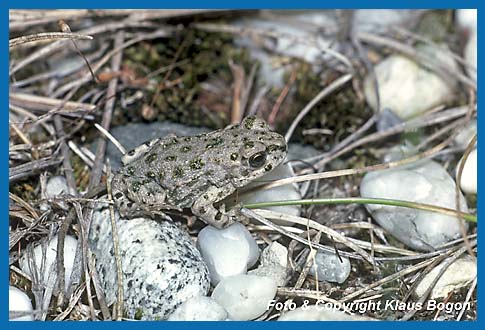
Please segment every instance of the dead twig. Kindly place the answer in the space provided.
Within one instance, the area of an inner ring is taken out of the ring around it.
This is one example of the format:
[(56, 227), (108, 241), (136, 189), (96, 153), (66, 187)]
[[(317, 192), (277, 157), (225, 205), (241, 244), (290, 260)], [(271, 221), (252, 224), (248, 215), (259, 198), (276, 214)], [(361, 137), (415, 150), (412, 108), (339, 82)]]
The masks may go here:
[(94, 38), (91, 36), (82, 34), (66, 32), (47, 32), (45, 33), (39, 33), (31, 35), (23, 36), (15, 38), (9, 40), (9, 48), (13, 48), (22, 44), (30, 42), (61, 39), (74, 39), (91, 40)]
[(352, 74), (346, 74), (337, 79), (330, 84), (326, 87), (318, 94), (301, 110), (297, 116), (293, 121), (287, 131), (285, 135), (285, 139), (288, 143), (294, 131), (299, 123), (313, 107), (321, 101), (325, 97), (344, 85), (352, 79)]
[[(96, 153), (94, 164), (91, 174), (88, 189), (92, 189), (99, 184), (101, 179), (104, 160), (104, 156), (106, 147), (106, 138), (100, 137), (97, 144)], [(118, 78), (114, 78), (109, 83), (107, 91), (107, 100), (103, 114), (101, 126), (107, 130), (109, 130), (111, 120), (113, 111), (117, 85), (118, 85)], [(112, 60), (112, 71), (118, 71), (121, 65), (122, 53), (118, 51)], [(114, 49), (119, 48), (123, 44), (124, 38), (124, 32), (118, 32), (115, 38), (115, 42)]]
[(23, 164), (13, 167), (9, 169), (9, 184), (15, 183), (20, 180), (33, 175), (47, 168), (55, 166), (62, 162), (62, 159), (52, 159), (51, 157), (48, 157), (37, 160), (34, 160), (28, 163)]

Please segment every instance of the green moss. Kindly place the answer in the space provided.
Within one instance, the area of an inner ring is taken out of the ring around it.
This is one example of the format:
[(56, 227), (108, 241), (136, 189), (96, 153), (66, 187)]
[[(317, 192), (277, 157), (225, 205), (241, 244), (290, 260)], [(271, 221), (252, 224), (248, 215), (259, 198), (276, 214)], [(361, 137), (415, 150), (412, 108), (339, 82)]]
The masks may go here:
[[(153, 77), (157, 84), (165, 84), (166, 87), (157, 92), (156, 88), (149, 90), (144, 100), (139, 102), (134, 107), (140, 109), (143, 103), (153, 104), (160, 113), (156, 119), (160, 121), (167, 120), (192, 125), (218, 128), (229, 123), (229, 112), (231, 108), (231, 98), (225, 98), (220, 95), (209, 95), (202, 87), (201, 83), (212, 83), (217, 82), (217, 86), (227, 86), (227, 92), (232, 92), (228, 86), (232, 85), (233, 77), (228, 63), (231, 61), (243, 66), (248, 73), (251, 65), (248, 50), (235, 47), (232, 35), (220, 33), (209, 33), (188, 28), (182, 30), (170, 38), (157, 40), (151, 43), (139, 43), (127, 49), (124, 55), (124, 64), (135, 69), (140, 76), (145, 76), (149, 73), (170, 66), (175, 62), (180, 64)], [(125, 114), (128, 121), (141, 121), (140, 111), (135, 110)], [(211, 116), (206, 115), (210, 112)], [(178, 82), (173, 84), (169, 82)]]
[[(292, 141), (298, 141), (312, 145), (323, 150), (329, 150), (329, 148), (343, 139), (352, 133), (362, 125), (372, 114), (365, 106), (365, 102), (358, 97), (349, 83), (337, 91), (326, 97), (316, 105), (312, 109), (302, 120), (295, 131)], [(293, 89), (295, 91), (289, 101), (285, 103), (285, 108), (279, 111), (287, 117), (285, 120), (279, 120), (278, 130), (284, 132), (289, 124), (308, 103), (338, 76), (330, 75), (328, 68), (323, 68), (322, 72), (314, 72), (312, 66), (306, 63), (302, 62), (295, 67), (297, 71)], [(333, 134), (324, 134), (320, 133), (312, 134), (303, 134), (306, 129), (321, 129), (330, 130)], [(290, 73), (287, 73), (284, 80), (288, 81)], [(280, 91), (275, 91), (273, 95), (279, 95)], [(322, 81), (322, 73), (327, 78)]]

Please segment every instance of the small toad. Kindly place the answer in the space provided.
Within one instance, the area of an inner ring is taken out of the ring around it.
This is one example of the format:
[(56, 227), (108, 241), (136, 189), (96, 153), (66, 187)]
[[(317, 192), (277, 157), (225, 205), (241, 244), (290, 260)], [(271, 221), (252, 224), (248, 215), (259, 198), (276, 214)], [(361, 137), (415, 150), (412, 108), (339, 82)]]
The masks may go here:
[(163, 210), (190, 208), (193, 214), (199, 217), (208, 224), (222, 229), (234, 221), (241, 208), (234, 207), (227, 212), (224, 205), (214, 206), (235, 191), (271, 171), (285, 159), (287, 152), (287, 145), (283, 136), (270, 130), (264, 121), (255, 117), (247, 117), (239, 124), (229, 126), (223, 129), (200, 135), (180, 137), (173, 135), (147, 142), (132, 150), (122, 157), (122, 168), (112, 179), (112, 194), (121, 216), (127, 218), (142, 216), (163, 215)]

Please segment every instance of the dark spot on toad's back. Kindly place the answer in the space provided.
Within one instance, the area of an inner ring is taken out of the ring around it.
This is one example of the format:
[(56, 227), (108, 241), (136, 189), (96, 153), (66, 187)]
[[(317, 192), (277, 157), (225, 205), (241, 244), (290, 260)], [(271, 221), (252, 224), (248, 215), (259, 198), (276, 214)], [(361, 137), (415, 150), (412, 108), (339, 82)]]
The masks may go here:
[(267, 151), (270, 153), (275, 152), (273, 151), (279, 150), (279, 146), (275, 145), (270, 145), (267, 147)]
[(141, 183), (139, 182), (135, 182), (131, 185), (133, 186), (131, 187), (133, 192), (138, 192), (141, 187)]
[(220, 145), (224, 143), (224, 139), (220, 137), (218, 137), (210, 140), (210, 142), (206, 145), (206, 149), (211, 149)]
[(198, 170), (202, 168), (203, 168), (204, 164), (205, 165), (201, 158), (194, 158), (190, 163), (190, 168), (194, 170)]
[(178, 158), (174, 155), (168, 155), (170, 156), (166, 156), (165, 159), (165, 160), (170, 161), (174, 161)]
[(180, 177), (184, 175), (184, 170), (181, 166), (177, 166), (176, 168), (175, 166), (174, 172), (175, 173), (173, 173), (175, 177)]
[(153, 153), (149, 155), (148, 155), (145, 160), (146, 163), (149, 164), (150, 164), (157, 159), (157, 154)]
[(245, 123), (245, 128), (249, 130), (253, 127), (255, 120), (255, 118), (253, 117), (248, 117), (250, 118), (246, 118)]

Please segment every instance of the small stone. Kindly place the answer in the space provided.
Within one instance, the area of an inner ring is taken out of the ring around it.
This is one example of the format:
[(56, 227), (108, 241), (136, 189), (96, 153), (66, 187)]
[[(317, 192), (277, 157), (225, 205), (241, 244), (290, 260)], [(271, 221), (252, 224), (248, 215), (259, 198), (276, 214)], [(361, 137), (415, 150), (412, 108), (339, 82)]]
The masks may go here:
[(276, 283), (271, 279), (267, 277), (261, 277), (253, 275), (238, 275), (225, 278), (216, 286), (212, 294), (212, 298), (225, 308), (231, 320), (245, 321), (254, 319), (260, 316), (267, 310), (269, 302), (273, 299), (276, 293), (277, 287)]
[(421, 10), (385, 9), (357, 9), (353, 17), (353, 25), (355, 30), (360, 31), (386, 32), (389, 28), (402, 26), (410, 29), (418, 19), (422, 12)]
[(46, 186), (46, 197), (49, 198), (55, 198), (69, 193), (69, 191), (66, 178), (63, 176), (53, 176), (48, 179)]
[(384, 163), (398, 161), (405, 158), (410, 157), (416, 154), (416, 149), (414, 146), (406, 144), (402, 144), (400, 145), (396, 145), (390, 148), (387, 152), (382, 158), (382, 160)]
[[(380, 108), (378, 110), (373, 80), (371, 75), (367, 76), (364, 81), (364, 92), (367, 102), (377, 113), (385, 109), (389, 109), (402, 119), (408, 119), (419, 115), (439, 105), (451, 100), (455, 94), (455, 84), (452, 79), (445, 79), (404, 56), (398, 55), (391, 55), (383, 60), (375, 66), (375, 72), (378, 84), (378, 88), (380, 104)], [(419, 53), (435, 60), (449, 68), (454, 70), (458, 70), (457, 64), (452, 57), (450, 52), (442, 47), (423, 46), (418, 49)]]
[(49, 201), (42, 201), (40, 205), (40, 209), (44, 212), (52, 209), (54, 201), (56, 206), (62, 208), (60, 209), (68, 210), (68, 204), (63, 200), (60, 197), (64, 196), (69, 194), (69, 190), (65, 176), (51, 176), (47, 181), (45, 188), (45, 197)]
[[(477, 262), (476, 258), (469, 256), (465, 256), (455, 261), (447, 268), (434, 287), (431, 292), (429, 298), (430, 299), (444, 298), (448, 296), (450, 292), (468, 285), (477, 277)], [(414, 293), (419, 297), (421, 297), (429, 287), (443, 267), (443, 262), (425, 276), (417, 286)]]
[[(365, 175), (361, 183), (360, 191), (362, 197), (394, 199), (422, 203), (455, 209), (455, 182), (444, 168), (434, 161), (422, 161), (418, 163), (394, 169), (373, 172)], [(373, 204), (366, 205), (376, 222), (397, 239), (413, 249), (428, 251), (432, 250), (454, 239), (461, 237), (461, 224), (457, 218), (439, 213), (408, 208)], [(461, 211), (467, 212), (468, 208), (464, 197), (460, 194)], [(468, 224), (464, 223), (465, 229)]]
[(211, 226), (207, 226), (200, 231), (197, 240), (197, 246), (201, 253), (203, 259), (209, 268), (209, 272), (212, 284), (216, 285), (224, 278), (235, 275), (245, 274), (249, 268), (257, 262), (260, 253), (259, 248), (255, 240), (243, 224), (235, 223), (224, 229), (218, 229)]
[[(56, 273), (57, 248), (58, 238), (56, 234), (48, 241), (46, 251), (44, 271), (41, 278), (41, 283), (47, 284), (50, 276)], [(77, 239), (66, 234), (64, 246), (64, 256), (65, 278), (65, 288), (68, 289), (70, 285), (70, 279), (73, 267), (77, 246)], [(41, 270), (43, 257), (42, 244), (35, 244), (34, 251), (35, 265), (37, 274)], [(26, 253), (19, 260), (21, 270), (32, 277), (32, 273)]]
[[(115, 215), (123, 273), (124, 308), (126, 316), (133, 319), (150, 320), (163, 320), (173, 313), (177, 307), (191, 298), (202, 295), (206, 295), (209, 289), (209, 274), (200, 254), (188, 235), (171, 221), (156, 221), (151, 219), (139, 218), (126, 220), (120, 219), (117, 211)], [(108, 305), (112, 304), (116, 301), (117, 287), (116, 265), (115, 261), (110, 219), (108, 207), (99, 207), (94, 214), (89, 237), (90, 248), (96, 257), (96, 265), (105, 294)]]
[[(471, 151), (466, 160), (461, 176), (461, 180), (460, 184), (461, 190), (467, 194), (477, 194), (477, 150), (476, 148)], [(458, 164), (456, 171), (456, 175), (458, 175), (458, 170), (463, 159), (463, 157)]]
[(287, 277), (288, 273), (287, 269), (288, 263), (288, 252), (286, 247), (281, 244), (277, 242), (273, 242), (263, 250), (260, 260), (260, 265), (257, 269), (249, 271), (248, 274), (253, 275), (272, 278), (276, 282), (277, 286), (284, 286), (287, 282)]
[(459, 9), (455, 11), (455, 19), (457, 24), (460, 29), (465, 30), (473, 30), (477, 28), (477, 9)]
[(285, 313), (279, 317), (278, 321), (378, 321), (375, 319), (358, 315), (350, 315), (336, 309), (332, 308), (325, 308), (324, 306), (311, 305), (304, 307), (300, 307), (291, 311)]
[[(32, 302), (26, 293), (19, 289), (13, 286), (9, 286), (9, 312), (33, 312)], [(17, 316), (9, 316), (9, 321), (33, 321), (34, 319), (33, 314), (27, 314), (29, 315)]]
[(202, 296), (198, 296), (188, 300), (182, 304), (172, 313), (168, 319), (168, 321), (222, 321), (227, 319), (227, 313), (223, 307), (210, 297)]
[(315, 265), (311, 267), (309, 273), (320, 281), (324, 280), (330, 282), (336, 282), (342, 284), (348, 278), (351, 269), (351, 265), (349, 259), (345, 257), (339, 256), (333, 254), (320, 251), (315, 254)]
[(376, 127), (379, 132), (385, 131), (403, 122), (403, 120), (396, 115), (393, 111), (387, 108), (384, 108), (379, 115), (379, 117), (376, 124)]

